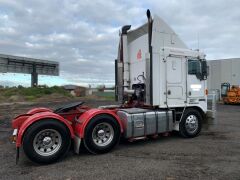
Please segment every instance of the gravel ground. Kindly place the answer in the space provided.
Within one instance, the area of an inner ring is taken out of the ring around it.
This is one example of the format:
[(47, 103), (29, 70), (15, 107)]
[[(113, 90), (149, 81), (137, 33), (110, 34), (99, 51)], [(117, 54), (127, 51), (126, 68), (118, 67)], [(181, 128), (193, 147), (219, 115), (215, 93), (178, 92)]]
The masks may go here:
[[(207, 129), (203, 129), (201, 135), (192, 139), (184, 139), (175, 134), (168, 137), (160, 137), (154, 140), (141, 140), (131, 143), (127, 142), (123, 142), (111, 152), (103, 155), (93, 155), (83, 152), (79, 155), (74, 155), (71, 151), (64, 159), (57, 163), (49, 165), (41, 166), (33, 163), (26, 158), (21, 151), (19, 164), (15, 166), (15, 146), (8, 141), (12, 131), (9, 124), (12, 117), (35, 106), (40, 106), (55, 107), (62, 103), (46, 103), (44, 104), (8, 104), (0, 105), (0, 179), (64, 179), (68, 180), (73, 179), (162, 179), (170, 180), (181, 179), (220, 179), (225, 180), (236, 179), (240, 180), (240, 106), (222, 105), (218, 105), (218, 114), (217, 112), (218, 125)], [(108, 104), (112, 104), (112, 102), (102, 101), (89, 101), (89, 104), (93, 106)]]

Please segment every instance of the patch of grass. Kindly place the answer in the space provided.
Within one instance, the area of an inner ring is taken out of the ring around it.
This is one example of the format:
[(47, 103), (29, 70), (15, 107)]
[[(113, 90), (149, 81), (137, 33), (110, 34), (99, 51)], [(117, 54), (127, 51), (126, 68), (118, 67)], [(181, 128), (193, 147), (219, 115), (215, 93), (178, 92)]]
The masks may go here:
[(9, 98), (13, 96), (18, 96), (22, 97), (28, 101), (32, 101), (41, 97), (48, 95), (54, 94), (58, 94), (69, 97), (72, 97), (72, 95), (62, 87), (57, 86), (49, 87), (44, 86), (40, 87), (30, 87), (24, 88), (26, 87), (18, 86), (20, 87), (16, 87), (6, 88), (0, 89), (0, 96), (1, 96), (6, 99), (7, 98)]
[(33, 101), (37, 98), (34, 96), (27, 96), (24, 98), (28, 101)]
[(15, 95), (19, 94), (18, 93), (18, 89), (16, 88), (5, 88), (7, 89), (3, 89), (2, 95), (5, 97), (9, 97)]
[(114, 100), (115, 98), (115, 93), (113, 92), (94, 92), (93, 95), (97, 96), (99, 98), (107, 100)]

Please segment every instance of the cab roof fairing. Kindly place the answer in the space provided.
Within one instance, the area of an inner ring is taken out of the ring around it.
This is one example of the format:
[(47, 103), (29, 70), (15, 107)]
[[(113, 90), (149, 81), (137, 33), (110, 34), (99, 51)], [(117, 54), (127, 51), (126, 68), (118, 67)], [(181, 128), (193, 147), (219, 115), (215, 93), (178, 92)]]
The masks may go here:
[[(163, 19), (156, 15), (154, 15), (153, 22), (153, 27), (152, 42), (151, 42), (153, 49), (153, 51), (159, 51), (159, 49), (171, 49), (172, 53), (176, 55), (184, 55), (188, 57), (197, 57), (201, 59), (205, 59), (206, 55), (202, 52), (197, 51), (189, 49), (187, 46), (180, 38), (175, 32)], [(129, 44), (137, 39), (142, 36), (147, 34), (148, 32), (148, 23), (144, 23), (144, 24), (135, 29), (131, 29), (127, 31), (127, 38), (128, 44)], [(121, 43), (121, 37), (120, 35), (119, 48), (118, 48), (120, 51)], [(119, 50), (118, 53), (118, 60), (120, 57), (120, 52)], [(174, 39), (174, 42), (172, 42), (172, 39)]]
[[(174, 44), (171, 45), (174, 47), (188, 49), (188, 48), (185, 43), (184, 43), (170, 26), (162, 19), (159, 16), (155, 15), (154, 14), (153, 23), (153, 34), (152, 41), (151, 43), (153, 47), (160, 46), (158, 45), (164, 46), (164, 41), (165, 41), (164, 34), (165, 36), (168, 35), (169, 37), (170, 38), (174, 37)], [(129, 30), (127, 34), (128, 40), (128, 44), (140, 37), (148, 33), (148, 23), (146, 23), (141, 26), (135, 29), (131, 30)], [(159, 34), (161, 34), (164, 36), (160, 36), (163, 38), (163, 43), (159, 43)]]

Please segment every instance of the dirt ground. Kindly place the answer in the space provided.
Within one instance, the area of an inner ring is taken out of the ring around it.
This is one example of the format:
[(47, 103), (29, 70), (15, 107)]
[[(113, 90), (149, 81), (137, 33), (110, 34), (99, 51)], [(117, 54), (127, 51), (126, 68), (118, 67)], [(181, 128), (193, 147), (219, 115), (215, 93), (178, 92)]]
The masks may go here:
[[(10, 125), (10, 121), (15, 115), (27, 111), (30, 107), (40, 106), (55, 107), (62, 103), (26, 104), (4, 104), (0, 105), (0, 179), (64, 179), (68, 180), (73, 179), (162, 179), (170, 180), (181, 179), (221, 179), (223, 180), (240, 179), (240, 106), (222, 105), (218, 105), (218, 114), (217, 112), (218, 125), (207, 129), (203, 129), (201, 135), (192, 139), (186, 139), (182, 138), (177, 135), (172, 135), (168, 137), (161, 137), (155, 140), (141, 140), (131, 143), (127, 142), (123, 142), (111, 152), (103, 155), (92, 155), (84, 152), (79, 155), (69, 152), (67, 156), (59, 162), (54, 164), (42, 166), (33, 163), (26, 158), (21, 151), (19, 164), (15, 165), (15, 146), (9, 142), (9, 138), (12, 132)], [(88, 101), (90, 105), (95, 106), (114, 103), (107, 101)]]

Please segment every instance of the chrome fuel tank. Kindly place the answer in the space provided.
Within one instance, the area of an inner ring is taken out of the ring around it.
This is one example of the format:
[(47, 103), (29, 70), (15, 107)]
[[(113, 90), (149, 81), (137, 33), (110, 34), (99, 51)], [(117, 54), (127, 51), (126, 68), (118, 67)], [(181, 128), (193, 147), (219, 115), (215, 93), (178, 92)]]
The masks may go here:
[(127, 138), (137, 137), (142, 136), (161, 133), (166, 132), (172, 131), (173, 127), (173, 117), (172, 113), (174, 113), (170, 110), (166, 111), (162, 111), (158, 110), (154, 111), (145, 109), (137, 108), (130, 108), (128, 109), (120, 109), (117, 113), (118, 115), (121, 119), (123, 123), (124, 133), (124, 137)]

